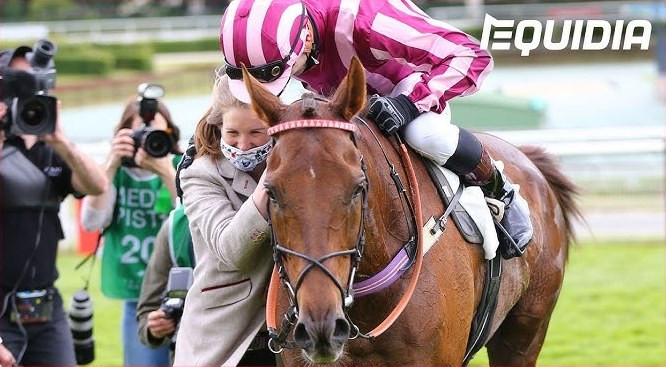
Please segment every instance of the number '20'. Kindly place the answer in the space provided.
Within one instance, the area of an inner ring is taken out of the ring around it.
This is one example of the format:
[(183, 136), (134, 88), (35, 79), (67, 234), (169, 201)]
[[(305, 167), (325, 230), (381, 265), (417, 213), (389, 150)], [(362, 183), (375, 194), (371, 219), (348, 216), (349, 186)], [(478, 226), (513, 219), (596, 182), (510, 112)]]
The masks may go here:
[(124, 248), (130, 247), (129, 250), (124, 253), (120, 261), (123, 264), (137, 264), (140, 260), (145, 263), (148, 263), (155, 240), (155, 236), (148, 236), (142, 241), (132, 235), (126, 235), (121, 242), (121, 246)]

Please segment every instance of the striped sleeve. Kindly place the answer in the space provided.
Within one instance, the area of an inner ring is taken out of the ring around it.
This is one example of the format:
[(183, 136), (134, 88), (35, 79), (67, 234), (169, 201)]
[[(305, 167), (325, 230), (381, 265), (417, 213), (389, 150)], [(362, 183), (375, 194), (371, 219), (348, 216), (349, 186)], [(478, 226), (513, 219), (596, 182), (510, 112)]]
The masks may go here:
[(469, 95), (477, 91), (485, 76), (492, 70), (493, 64), (491, 54), (480, 48), (478, 41), (461, 31), (443, 22), (435, 20), (429, 17), (408, 0), (388, 0), (372, 20), (369, 32), (369, 40), (370, 52), (377, 61), (375, 70), (371, 70), (392, 79), (394, 86), (390, 94), (394, 96), (401, 94), (407, 95), (421, 112), (432, 111), (441, 112), (445, 107), (447, 101), (454, 97)]

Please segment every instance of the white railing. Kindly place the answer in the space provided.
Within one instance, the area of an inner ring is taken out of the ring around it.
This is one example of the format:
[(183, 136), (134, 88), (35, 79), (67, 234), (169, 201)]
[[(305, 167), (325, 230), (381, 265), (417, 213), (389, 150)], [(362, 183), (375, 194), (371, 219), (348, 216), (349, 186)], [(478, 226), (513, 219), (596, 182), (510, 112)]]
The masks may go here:
[(659, 153), (663, 154), (666, 150), (666, 129), (661, 126), (648, 126), (644, 127), (589, 128), (571, 129), (552, 129), (509, 131), (493, 131), (492, 133), (516, 145), (529, 144), (534, 144), (543, 146), (550, 152), (558, 156), (576, 156), (622, 154), (632, 154)]
[[(504, 131), (489, 131), (489, 133), (497, 136), (515, 145), (537, 145), (543, 147), (550, 153), (555, 155), (562, 161), (564, 168), (570, 174), (581, 177), (595, 176), (621, 178), (627, 176), (646, 177), (655, 178), (664, 177), (664, 157), (666, 150), (666, 129), (658, 126), (640, 127), (553, 129)], [(100, 163), (105, 159), (110, 149), (109, 141), (101, 141), (77, 144), (84, 152)], [(184, 137), (180, 144), (184, 149), (188, 137)], [(587, 163), (590, 159), (609, 163)]]
[(662, 125), (641, 127), (591, 128), (569, 129), (551, 129), (516, 131), (497, 131), (491, 133), (516, 145), (532, 144), (544, 147), (547, 151), (557, 157), (564, 173), (576, 182), (584, 191), (622, 195), (634, 193), (664, 193), (666, 138), (666, 130)]

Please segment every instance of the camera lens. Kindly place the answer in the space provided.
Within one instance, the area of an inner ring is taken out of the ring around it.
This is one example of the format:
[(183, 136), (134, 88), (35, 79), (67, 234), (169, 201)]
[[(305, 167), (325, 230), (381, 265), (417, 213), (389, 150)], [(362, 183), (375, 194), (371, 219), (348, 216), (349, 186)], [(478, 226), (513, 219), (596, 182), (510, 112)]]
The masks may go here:
[(57, 101), (54, 96), (36, 95), (29, 98), (23, 99), (15, 99), (12, 105), (12, 118), (12, 126), (16, 126), (16, 133), (43, 136), (41, 135), (52, 134), (55, 130), (57, 115)]
[(72, 298), (71, 306), (69, 312), (69, 319), (74, 345), (77, 364), (81, 365), (91, 363), (95, 357), (93, 333), (93, 310), (92, 301), (89, 296), (87, 291), (82, 290), (75, 293)]
[(160, 130), (154, 130), (147, 133), (144, 138), (142, 146), (146, 153), (153, 157), (159, 158), (164, 157), (172, 150), (172, 140), (169, 134), (164, 131)]
[(41, 68), (46, 68), (56, 52), (56, 47), (54, 43), (50, 41), (46, 40), (40, 40), (34, 45), (33, 49), (33, 53), (31, 59), (29, 60), (34, 67)]
[(31, 127), (35, 127), (43, 122), (47, 114), (46, 110), (46, 106), (37, 99), (34, 99), (27, 102), (23, 107), (20, 113), (21, 120)]

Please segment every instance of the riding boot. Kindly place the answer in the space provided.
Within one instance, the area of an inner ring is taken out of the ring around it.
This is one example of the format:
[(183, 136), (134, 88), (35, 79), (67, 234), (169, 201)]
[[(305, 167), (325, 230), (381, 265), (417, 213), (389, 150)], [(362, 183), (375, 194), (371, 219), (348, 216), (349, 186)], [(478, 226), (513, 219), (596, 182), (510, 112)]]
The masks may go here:
[(491, 212), (500, 226), (496, 226), (500, 244), (500, 251), (503, 257), (507, 259), (522, 255), (533, 234), (533, 230), (526, 201), (514, 189), (508, 178), (497, 169), (494, 162), (486, 149), (482, 148), (481, 158), (477, 166), (469, 173), (463, 176), (464, 181), (469, 184), (480, 186), (485, 196)]

